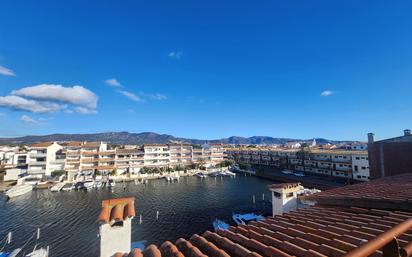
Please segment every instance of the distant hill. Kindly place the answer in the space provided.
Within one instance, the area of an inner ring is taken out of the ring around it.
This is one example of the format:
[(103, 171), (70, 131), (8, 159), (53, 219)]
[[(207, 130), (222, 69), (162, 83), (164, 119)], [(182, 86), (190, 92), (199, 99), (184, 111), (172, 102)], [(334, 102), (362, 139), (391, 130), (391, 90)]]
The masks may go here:
[[(310, 143), (313, 139), (307, 140), (284, 138), (277, 138), (265, 136), (242, 137), (234, 136), (226, 138), (211, 140), (192, 139), (182, 138), (178, 138), (171, 135), (163, 134), (159, 134), (151, 132), (136, 133), (122, 132), (106, 132), (104, 133), (82, 134), (58, 134), (42, 135), (36, 136), (36, 135), (12, 138), (0, 138), (0, 144), (31, 144), (39, 142), (52, 141), (57, 141), (61, 142), (66, 141), (104, 141), (113, 144), (137, 144), (160, 143), (166, 143), (181, 142), (193, 144), (213, 143), (236, 144), (253, 144), (257, 145), (262, 144), (284, 144), (289, 142), (304, 141)], [(345, 142), (351, 142), (349, 141), (333, 141), (321, 138), (317, 138), (316, 141), (320, 144), (332, 143), (333, 144)]]

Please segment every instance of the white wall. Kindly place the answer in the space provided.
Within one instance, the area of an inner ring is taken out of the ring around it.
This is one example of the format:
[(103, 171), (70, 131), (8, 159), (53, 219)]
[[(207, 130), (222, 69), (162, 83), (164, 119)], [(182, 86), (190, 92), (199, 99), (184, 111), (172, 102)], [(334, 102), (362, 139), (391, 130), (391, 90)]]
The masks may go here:
[(100, 247), (100, 257), (109, 257), (113, 256), (116, 252), (127, 253), (131, 252), (131, 219), (128, 218), (124, 220), (122, 227), (118, 226), (113, 226), (113, 227), (108, 224), (104, 224), (100, 226), (100, 238), (101, 242)]
[(366, 155), (353, 155), (352, 157), (352, 161), (353, 179), (355, 180), (364, 181), (368, 181), (370, 176), (369, 165), (368, 155), (364, 154)]

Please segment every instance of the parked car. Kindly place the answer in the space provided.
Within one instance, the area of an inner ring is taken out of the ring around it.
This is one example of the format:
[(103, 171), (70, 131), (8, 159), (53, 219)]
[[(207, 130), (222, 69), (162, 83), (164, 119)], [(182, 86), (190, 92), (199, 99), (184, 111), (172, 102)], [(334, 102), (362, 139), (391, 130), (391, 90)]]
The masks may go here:
[(284, 170), (280, 172), (283, 172), (281, 173), (288, 175), (293, 174), (293, 172), (289, 170)]

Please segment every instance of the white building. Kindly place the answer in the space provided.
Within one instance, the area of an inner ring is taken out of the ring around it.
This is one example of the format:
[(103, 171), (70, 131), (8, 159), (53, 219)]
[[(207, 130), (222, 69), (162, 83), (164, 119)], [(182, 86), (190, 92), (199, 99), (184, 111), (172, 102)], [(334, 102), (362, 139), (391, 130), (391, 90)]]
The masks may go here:
[(19, 166), (23, 166), (27, 164), (27, 152), (21, 149), (17, 146), (14, 147), (10, 146), (4, 146), (0, 148), (0, 165), (7, 168), (11, 168)]
[(128, 149), (116, 149), (115, 154), (116, 155), (115, 160), (115, 165), (117, 170), (117, 174), (123, 174), (127, 172), (131, 174), (138, 174), (141, 168), (144, 167), (144, 153), (142, 150), (135, 148), (130, 148)]
[(31, 146), (28, 155), (28, 174), (35, 175), (43, 175), (50, 176), (53, 171), (62, 170), (64, 169), (64, 163), (65, 157), (61, 150), (62, 150), (62, 146), (55, 142), (44, 142), (42, 143), (38, 143)]
[(369, 162), (368, 154), (366, 153), (364, 154), (356, 154), (352, 155), (352, 166), (353, 172), (352, 170), (354, 180), (367, 181), (368, 181), (370, 177)]
[(170, 153), (169, 146), (164, 144), (147, 144), (143, 146), (144, 150), (144, 165), (147, 167), (167, 167), (170, 163)]

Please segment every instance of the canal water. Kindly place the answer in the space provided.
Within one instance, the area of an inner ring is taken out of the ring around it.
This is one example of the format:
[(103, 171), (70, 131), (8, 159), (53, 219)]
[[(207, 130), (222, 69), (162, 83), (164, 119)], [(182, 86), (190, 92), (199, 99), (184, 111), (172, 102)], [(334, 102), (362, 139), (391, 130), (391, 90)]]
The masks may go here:
[[(6, 247), (6, 250), (22, 246), (34, 234), (38, 227), (41, 229), (40, 246), (50, 245), (50, 256), (98, 256), (99, 252), (98, 224), (96, 220), (100, 210), (101, 201), (108, 198), (127, 197), (131, 196), (135, 197), (136, 216), (132, 223), (132, 241), (146, 240), (148, 244), (154, 243), (159, 245), (166, 240), (174, 241), (181, 237), (187, 238), (196, 233), (200, 234), (207, 230), (212, 230), (212, 222), (216, 217), (232, 224), (231, 218), (232, 212), (254, 212), (269, 215), (271, 211), (270, 196), (267, 186), (274, 182), (254, 177), (237, 176), (236, 178), (216, 178), (181, 177), (180, 182), (169, 183), (164, 180), (152, 180), (146, 185), (136, 185), (132, 182), (128, 183), (117, 183), (113, 190), (103, 189), (90, 191), (52, 192), (48, 190), (37, 190), (6, 202), (3, 193), (0, 197), (0, 240), (4, 238), (9, 231), (13, 231), (13, 240), (12, 245)], [(30, 249), (34, 244), (33, 239), (25, 249)], [(139, 224), (139, 215), (142, 215), (142, 224)], [(159, 220), (156, 219), (156, 211), (159, 211)], [(255, 203), (252, 201), (255, 194)]]

